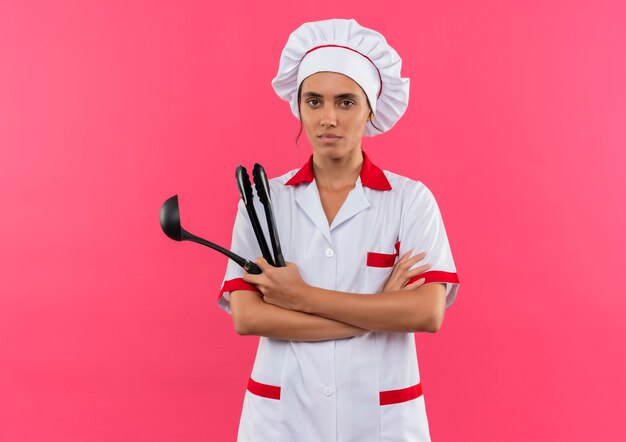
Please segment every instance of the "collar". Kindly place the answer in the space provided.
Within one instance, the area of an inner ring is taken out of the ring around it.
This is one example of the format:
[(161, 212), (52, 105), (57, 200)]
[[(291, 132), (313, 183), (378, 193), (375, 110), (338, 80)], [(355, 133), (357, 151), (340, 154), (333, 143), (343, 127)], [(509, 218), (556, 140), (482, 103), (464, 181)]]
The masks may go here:
[[(382, 170), (372, 163), (366, 153), (362, 149), (363, 159), (363, 164), (359, 175), (363, 186), (373, 189), (384, 191), (391, 190), (392, 188), (388, 180)], [(296, 185), (305, 182), (311, 182), (315, 179), (313, 172), (313, 155), (311, 155), (307, 162), (302, 166), (294, 176), (285, 183), (285, 185)]]

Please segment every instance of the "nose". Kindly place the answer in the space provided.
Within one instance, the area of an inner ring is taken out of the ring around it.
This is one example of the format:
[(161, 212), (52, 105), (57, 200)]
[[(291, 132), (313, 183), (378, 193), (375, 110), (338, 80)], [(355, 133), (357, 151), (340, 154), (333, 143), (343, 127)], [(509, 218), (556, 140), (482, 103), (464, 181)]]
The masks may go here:
[(337, 125), (337, 121), (336, 112), (333, 105), (327, 105), (322, 109), (320, 124), (324, 127), (334, 127)]

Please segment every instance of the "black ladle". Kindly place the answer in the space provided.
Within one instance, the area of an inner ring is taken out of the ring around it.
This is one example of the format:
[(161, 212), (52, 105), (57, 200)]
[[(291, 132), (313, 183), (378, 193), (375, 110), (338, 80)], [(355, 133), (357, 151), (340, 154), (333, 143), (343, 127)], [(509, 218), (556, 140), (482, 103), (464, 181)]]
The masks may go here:
[(160, 224), (163, 231), (169, 238), (178, 241), (192, 241), (204, 245), (217, 251), (225, 255), (234, 261), (250, 274), (262, 274), (261, 270), (255, 263), (244, 258), (216, 244), (194, 235), (186, 231), (182, 226), (180, 220), (180, 214), (178, 200), (178, 195), (174, 195), (165, 201), (162, 205), (160, 211)]

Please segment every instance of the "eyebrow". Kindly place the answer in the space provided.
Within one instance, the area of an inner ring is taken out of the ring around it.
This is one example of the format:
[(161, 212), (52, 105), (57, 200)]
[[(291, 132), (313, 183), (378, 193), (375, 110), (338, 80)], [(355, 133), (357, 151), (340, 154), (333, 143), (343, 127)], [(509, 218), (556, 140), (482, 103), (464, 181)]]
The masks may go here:
[[(355, 94), (349, 93), (342, 93), (344, 94), (339, 94), (334, 96), (335, 99), (351, 99), (357, 101), (359, 98), (359, 96)], [(322, 98), (324, 97), (320, 94), (316, 92), (306, 92), (302, 95), (307, 98), (310, 97)]]

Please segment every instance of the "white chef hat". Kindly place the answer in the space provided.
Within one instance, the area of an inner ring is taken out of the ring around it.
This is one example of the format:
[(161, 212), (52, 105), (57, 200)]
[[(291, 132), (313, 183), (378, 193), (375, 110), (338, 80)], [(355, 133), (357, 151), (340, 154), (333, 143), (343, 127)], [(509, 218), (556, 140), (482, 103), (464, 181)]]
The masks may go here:
[(299, 119), (298, 98), (298, 90), (301, 83), (305, 78), (317, 72), (325, 71), (341, 73), (351, 78), (361, 86), (367, 96), (374, 115), (371, 122), (366, 125), (364, 136), (373, 136), (391, 129), (404, 113), (408, 105), (409, 93), (409, 78), (401, 78), (401, 59), (396, 51), (388, 45), (383, 35), (360, 25), (353, 19), (332, 19), (305, 23), (292, 32), (282, 52), (277, 75), (272, 81), (272, 86), (280, 98), (290, 102), (293, 114)]

